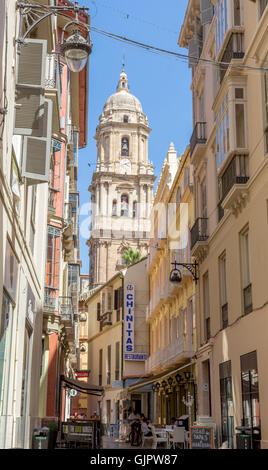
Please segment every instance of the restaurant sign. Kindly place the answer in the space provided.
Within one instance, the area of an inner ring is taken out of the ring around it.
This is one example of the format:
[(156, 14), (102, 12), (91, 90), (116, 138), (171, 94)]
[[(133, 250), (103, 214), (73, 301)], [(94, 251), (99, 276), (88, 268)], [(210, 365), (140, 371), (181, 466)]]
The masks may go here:
[(133, 283), (127, 283), (125, 288), (124, 297), (125, 316), (124, 329), (124, 352), (129, 354), (134, 352), (134, 291), (135, 291)]
[(80, 378), (89, 377), (89, 375), (91, 371), (92, 370), (74, 370), (74, 372), (77, 378)]
[(148, 356), (148, 354), (136, 353), (125, 353), (125, 360), (142, 361), (143, 361), (147, 360)]

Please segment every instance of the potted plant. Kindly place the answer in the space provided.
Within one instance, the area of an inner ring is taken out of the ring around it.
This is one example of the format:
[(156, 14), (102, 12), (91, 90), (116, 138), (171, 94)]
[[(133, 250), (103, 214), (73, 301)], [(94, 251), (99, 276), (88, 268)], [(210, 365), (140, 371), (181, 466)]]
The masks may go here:
[(56, 445), (58, 430), (58, 424), (55, 422), (48, 422), (47, 421), (46, 426), (49, 430), (49, 437), (48, 448), (50, 449), (54, 449)]

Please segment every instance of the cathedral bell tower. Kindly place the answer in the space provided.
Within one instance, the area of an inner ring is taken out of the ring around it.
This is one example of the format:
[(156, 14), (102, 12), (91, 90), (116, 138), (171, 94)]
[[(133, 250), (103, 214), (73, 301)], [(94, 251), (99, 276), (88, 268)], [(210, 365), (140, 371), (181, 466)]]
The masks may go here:
[(122, 257), (123, 251), (129, 248), (139, 249), (144, 257), (148, 252), (150, 225), (150, 210), (153, 199), (153, 187), (155, 179), (153, 164), (148, 161), (148, 141), (150, 130), (147, 118), (142, 109), (140, 101), (129, 92), (127, 76), (123, 68), (118, 84), (116, 92), (109, 97), (104, 106), (96, 132), (97, 152), (97, 165), (90, 187), (92, 207), (92, 230), (88, 241), (90, 260), (90, 282), (92, 287), (103, 284), (117, 272), (125, 267)]

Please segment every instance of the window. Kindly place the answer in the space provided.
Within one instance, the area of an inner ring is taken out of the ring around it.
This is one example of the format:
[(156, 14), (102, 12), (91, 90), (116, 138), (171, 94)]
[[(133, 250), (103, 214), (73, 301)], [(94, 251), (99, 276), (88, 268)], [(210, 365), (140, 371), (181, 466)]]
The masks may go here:
[(253, 439), (253, 448), (260, 448), (261, 430), (260, 412), (259, 391), (258, 369), (257, 364), (257, 355), (256, 351), (240, 356), (241, 366), (242, 397), (243, 415), (243, 423), (246, 427), (254, 428)]
[(107, 374), (107, 385), (110, 385), (111, 383), (111, 345), (108, 345), (107, 348), (107, 362), (106, 366)]
[(206, 342), (210, 339), (211, 335), (210, 326), (210, 312), (209, 291), (209, 280), (208, 273), (206, 273), (203, 277), (203, 307), (204, 311), (205, 327), (205, 338)]
[(176, 193), (176, 204), (178, 205), (180, 203), (181, 197), (181, 189), (179, 186)]
[[(218, 168), (220, 168), (231, 150), (242, 149), (247, 149), (246, 128), (246, 90), (244, 86), (239, 87), (231, 87), (224, 99), (216, 116), (217, 135), (216, 139), (217, 151), (217, 162)], [(233, 118), (233, 126), (230, 125), (230, 117)]]
[(112, 311), (112, 293), (110, 292), (108, 292), (107, 297), (107, 311), (110, 312)]
[(117, 201), (115, 200), (113, 200), (112, 207), (112, 214), (113, 218), (115, 216), (117, 216)]
[(234, 413), (232, 391), (232, 380), (231, 361), (227, 361), (219, 365), (220, 389), (221, 413), (221, 439), (222, 443), (228, 441), (228, 448), (233, 448), (234, 424)]
[(227, 155), (230, 150), (230, 124), (229, 115), (230, 111), (229, 110), (229, 94), (227, 93), (225, 98), (216, 117), (217, 131), (217, 160), (218, 168), (221, 166)]
[(126, 217), (128, 217), (128, 213), (129, 203), (128, 195), (124, 194), (121, 197), (121, 216)]
[(137, 201), (134, 201), (133, 204), (133, 217), (134, 219), (137, 215)]
[(100, 321), (101, 317), (101, 305), (98, 301), (97, 306), (97, 321)]
[(53, 289), (59, 289), (59, 274), (60, 252), (60, 230), (52, 226), (48, 226), (48, 235), (47, 250), (46, 273), (46, 287)]
[(265, 10), (268, 3), (268, 0), (259, 0), (259, 18), (260, 20)]
[(200, 212), (201, 218), (207, 218), (207, 203), (206, 184), (206, 180), (204, 179), (200, 187)]
[(102, 374), (103, 358), (103, 349), (100, 349), (99, 352), (99, 386), (102, 386)]
[[(268, 73), (266, 70), (263, 75), (264, 76), (263, 81), (264, 79), (264, 130), (266, 138), (265, 154), (266, 153), (268, 153)], [(268, 68), (268, 55), (263, 65), (263, 67)]]
[[(11, 324), (13, 317), (13, 306), (9, 297), (4, 290), (3, 294), (2, 307), (0, 319), (0, 404), (3, 398), (2, 393), (5, 387), (5, 380), (4, 382), (5, 374), (5, 370), (8, 364), (9, 353), (8, 348), (9, 350), (9, 337), (11, 333), (12, 326)], [(2, 414), (2, 411), (0, 407), (0, 414)], [(5, 359), (7, 360), (5, 367)]]
[(119, 380), (120, 374), (120, 342), (116, 342), (116, 353), (115, 370), (115, 380)]
[(243, 25), (242, 4), (242, 0), (218, 0), (217, 7), (215, 8), (216, 24), (215, 33), (216, 31), (216, 55), (218, 56), (220, 50), (223, 45), (226, 34), (228, 30), (234, 27)]
[(124, 123), (128, 123), (128, 116), (124, 115), (123, 120)]
[(220, 288), (220, 294), (221, 316), (221, 325), (223, 329), (227, 327), (228, 325), (228, 310), (227, 295), (226, 274), (226, 254), (224, 253), (219, 259), (219, 266)]
[(129, 156), (129, 139), (127, 137), (123, 137), (121, 141), (121, 155), (124, 156)]
[(242, 294), (243, 300), (244, 314), (249, 314), (252, 310), (252, 290), (250, 272), (250, 268), (249, 245), (249, 229), (247, 228), (240, 233), (240, 246), (241, 260), (242, 282)]

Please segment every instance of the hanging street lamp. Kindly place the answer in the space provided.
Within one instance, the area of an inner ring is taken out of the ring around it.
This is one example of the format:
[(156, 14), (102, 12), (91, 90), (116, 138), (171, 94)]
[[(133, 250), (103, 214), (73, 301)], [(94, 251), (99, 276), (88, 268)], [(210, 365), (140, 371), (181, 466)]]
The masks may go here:
[[(73, 72), (80, 72), (86, 65), (88, 58), (92, 51), (92, 44), (90, 36), (90, 27), (79, 20), (79, 13), (84, 13), (90, 8), (86, 7), (79, 7), (77, 1), (72, 5), (52, 6), (35, 4), (30, 1), (25, 0), (17, 1), (17, 7), (20, 11), (19, 35), (16, 41), (18, 54), (21, 52), (21, 46), (25, 43), (25, 39), (40, 22), (52, 15), (70, 18), (71, 17), (66, 15), (66, 12), (73, 12), (75, 16), (73, 20), (68, 22), (63, 28), (62, 33), (60, 46), (61, 52), (65, 59), (69, 70)], [(71, 34), (65, 39), (64, 37), (71, 26), (72, 26)], [(25, 23), (26, 27), (24, 32), (23, 28)]]

